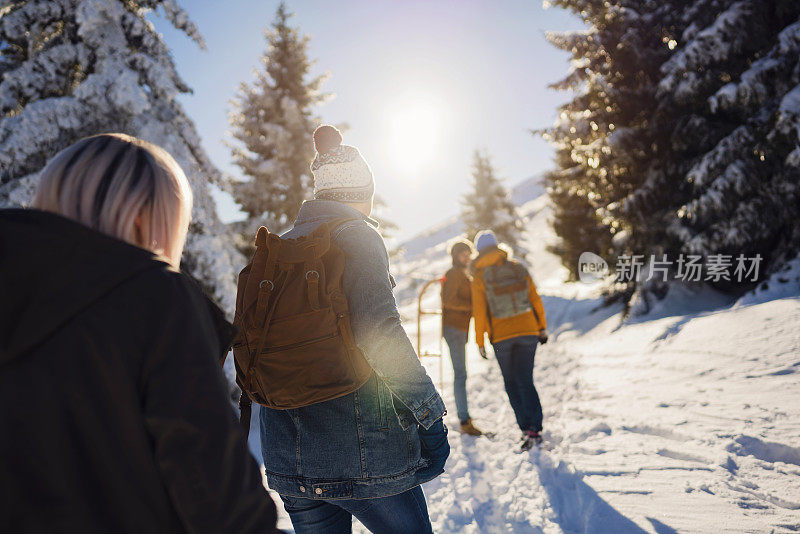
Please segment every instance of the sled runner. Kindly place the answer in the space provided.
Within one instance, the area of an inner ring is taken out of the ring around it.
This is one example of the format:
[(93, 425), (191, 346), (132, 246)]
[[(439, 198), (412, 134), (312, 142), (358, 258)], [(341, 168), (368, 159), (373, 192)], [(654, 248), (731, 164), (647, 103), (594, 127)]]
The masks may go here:
[(422, 302), (426, 291), (435, 284), (442, 284), (443, 278), (437, 278), (427, 282), (422, 288), (418, 296), (417, 335), (417, 353), (420, 359), (427, 357), (434, 357), (439, 359), (439, 378), (438, 383), (440, 392), (444, 390), (443, 371), (443, 329), (442, 322), (439, 320), (438, 352), (422, 351), (422, 318), (426, 315), (442, 315), (442, 310), (424, 310)]

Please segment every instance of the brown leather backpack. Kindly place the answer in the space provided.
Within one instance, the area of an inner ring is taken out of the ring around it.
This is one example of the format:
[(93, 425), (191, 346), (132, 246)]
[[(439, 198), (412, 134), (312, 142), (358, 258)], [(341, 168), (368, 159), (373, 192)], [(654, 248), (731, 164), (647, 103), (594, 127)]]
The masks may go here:
[(237, 383), (243, 392), (240, 402), (243, 422), (249, 422), (250, 399), (264, 406), (275, 409), (299, 408), (343, 396), (361, 387), (371, 375), (372, 369), (356, 345), (352, 334), (348, 303), (342, 287), (345, 259), (343, 253), (332, 241), (332, 232), (350, 219), (337, 219), (321, 225), (307, 236), (294, 239), (282, 239), (261, 226), (256, 237), (256, 251), (252, 260), (239, 275), (234, 325), (239, 329), (233, 344)]

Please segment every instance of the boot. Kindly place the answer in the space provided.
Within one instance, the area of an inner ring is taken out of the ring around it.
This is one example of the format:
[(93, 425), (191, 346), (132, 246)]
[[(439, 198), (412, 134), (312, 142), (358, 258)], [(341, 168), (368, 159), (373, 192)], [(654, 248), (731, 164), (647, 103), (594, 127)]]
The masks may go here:
[(471, 419), (467, 419), (466, 421), (461, 421), (460, 428), (461, 433), (473, 436), (478, 436), (483, 435), (483, 432), (474, 426)]
[(530, 430), (525, 433), (523, 441), (520, 447), (521, 451), (528, 451), (532, 449), (534, 445), (539, 445), (542, 443), (543, 439), (540, 432), (531, 430)]

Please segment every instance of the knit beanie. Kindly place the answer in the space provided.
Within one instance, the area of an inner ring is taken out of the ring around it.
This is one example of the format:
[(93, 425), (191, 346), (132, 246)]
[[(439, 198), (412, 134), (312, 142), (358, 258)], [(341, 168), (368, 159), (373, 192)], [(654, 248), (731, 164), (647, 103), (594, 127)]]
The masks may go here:
[(478, 233), (475, 240), (475, 247), (479, 253), (487, 249), (498, 246), (498, 243), (495, 234), (490, 230), (486, 230)]
[(342, 140), (341, 133), (331, 125), (322, 125), (314, 131), (314, 142), (317, 153), (311, 166), (311, 170), (314, 177), (314, 198), (347, 202), (368, 202), (374, 194), (374, 182), (372, 173), (367, 163), (355, 147), (341, 144)]

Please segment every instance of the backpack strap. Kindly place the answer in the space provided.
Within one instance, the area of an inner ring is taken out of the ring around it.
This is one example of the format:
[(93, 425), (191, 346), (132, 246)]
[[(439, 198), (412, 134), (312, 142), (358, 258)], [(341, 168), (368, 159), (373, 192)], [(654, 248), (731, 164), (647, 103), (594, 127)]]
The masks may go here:
[(253, 258), (251, 270), (247, 282), (244, 293), (242, 311), (243, 315), (258, 298), (259, 291), (265, 289), (262, 283), (264, 270), (266, 266), (268, 254), (267, 241), (270, 234), (266, 227), (262, 226), (258, 230), (255, 241), (256, 251)]
[(313, 311), (317, 311), (321, 310), (319, 296), (319, 287), (320, 275), (318, 270), (314, 269), (312, 264), (304, 264), (305, 276), (307, 284), (307, 292), (309, 303)]
[[(349, 217), (338, 218), (325, 222), (326, 227), (324, 232), (316, 229), (313, 233), (315, 232), (319, 234), (319, 238), (308, 243), (308, 250), (305, 254), (303, 267), (307, 284), (307, 293), (310, 307), (316, 311), (321, 309), (319, 296), (321, 259), (323, 255), (332, 244), (334, 232), (343, 225), (347, 223), (359, 219)], [(323, 247), (322, 251), (318, 250)]]
[(267, 268), (264, 269), (264, 278), (259, 283), (259, 289), (257, 301), (257, 310), (256, 317), (266, 316), (268, 302), (270, 297), (274, 291), (275, 287), (274, 283), (276, 266), (274, 262), (270, 262)]

